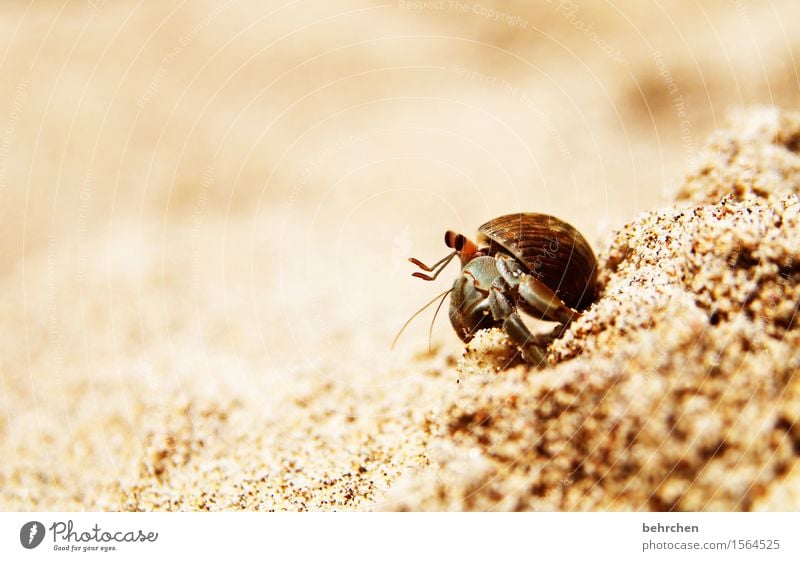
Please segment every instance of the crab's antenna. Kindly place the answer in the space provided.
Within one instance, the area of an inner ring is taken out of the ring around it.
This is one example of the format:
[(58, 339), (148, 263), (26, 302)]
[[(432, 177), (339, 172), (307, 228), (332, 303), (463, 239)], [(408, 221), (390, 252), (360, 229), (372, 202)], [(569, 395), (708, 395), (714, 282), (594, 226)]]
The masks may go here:
[(452, 288), (443, 294), (441, 299), (436, 309), (432, 320), (430, 325), (429, 332), (429, 354), (432, 354), (432, 333), (435, 321), (442, 306), (444, 302), (446, 297), (453, 290)]
[[(415, 318), (422, 312), (427, 308), (434, 303), (440, 298), (442, 298), (442, 302), (444, 301), (444, 297), (454, 289), (451, 288), (439, 294), (430, 301), (423, 306), (412, 315), (404, 324), (400, 329), (393, 340), (390, 348), (393, 350), (397, 341), (402, 333), (411, 322)], [(438, 307), (437, 312), (438, 314)]]
[(423, 279), (424, 280), (431, 281), (435, 280), (440, 273), (458, 253), (458, 251), (454, 251), (443, 258), (430, 267), (414, 257), (409, 258), (410, 262), (427, 272), (433, 272), (433, 275), (429, 275), (419, 272), (412, 273), (412, 276)]

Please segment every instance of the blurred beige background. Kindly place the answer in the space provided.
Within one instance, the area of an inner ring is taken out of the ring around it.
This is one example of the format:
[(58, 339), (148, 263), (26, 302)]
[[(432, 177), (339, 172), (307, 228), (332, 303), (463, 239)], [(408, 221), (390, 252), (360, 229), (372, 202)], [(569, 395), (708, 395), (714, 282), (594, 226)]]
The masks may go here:
[[(415, 355), (426, 350), (427, 319), (412, 325), (393, 354), (388, 342), (416, 307), (452, 283), (455, 269), (432, 285), (410, 279), (409, 255), (433, 262), (444, 254), (442, 232), (450, 227), (472, 234), (479, 223), (502, 213), (526, 210), (555, 214), (576, 225), (600, 252), (616, 226), (663, 202), (689, 168), (706, 137), (731, 112), (755, 105), (797, 106), (800, 96), (800, 8), (796, 1), (549, 1), (472, 2), (284, 1), (116, 2), (94, 1), (3, 2), (0, 7), (0, 286), (4, 332), (0, 342), (0, 509), (144, 508), (367, 508), (398, 475), (414, 466), (425, 447), (403, 433), (404, 422), (450, 386), (443, 384), (420, 396), (424, 378), (462, 349), (443, 317), (433, 337), (439, 352), (431, 364)], [(355, 457), (368, 467), (355, 483), (345, 481)], [(285, 474), (300, 464), (305, 478), (287, 488)]]

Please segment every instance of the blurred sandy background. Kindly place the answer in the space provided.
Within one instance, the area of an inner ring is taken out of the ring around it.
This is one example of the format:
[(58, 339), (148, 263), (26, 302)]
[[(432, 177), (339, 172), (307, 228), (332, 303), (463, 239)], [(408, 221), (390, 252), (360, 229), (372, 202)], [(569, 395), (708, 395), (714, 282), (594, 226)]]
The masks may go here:
[(178, 508), (341, 509), (371, 508), (398, 477), (425, 464), (426, 435), (405, 429), (420, 425), (453, 386), (452, 363), (462, 347), (443, 317), (434, 331), (435, 357), (425, 358), (427, 319), (414, 323), (393, 353), (388, 343), (411, 312), (451, 283), (456, 269), (431, 285), (411, 279), (408, 255), (432, 262), (445, 254), (441, 235), (448, 227), (470, 233), (487, 218), (522, 210), (554, 213), (579, 227), (599, 252), (616, 227), (660, 203), (675, 189), (707, 137), (730, 113), (756, 104), (796, 108), (800, 99), (800, 8), (796, 1), (450, 2), (257, 2), (242, 0), (169, 3), (92, 1), (3, 2), (0, 6), (0, 314), (0, 508), (57, 510)]

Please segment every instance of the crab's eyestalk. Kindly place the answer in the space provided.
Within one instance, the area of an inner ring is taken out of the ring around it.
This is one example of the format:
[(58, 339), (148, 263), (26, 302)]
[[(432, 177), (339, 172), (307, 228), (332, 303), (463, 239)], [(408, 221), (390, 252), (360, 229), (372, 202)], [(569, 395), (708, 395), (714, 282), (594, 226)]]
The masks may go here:
[(476, 244), (461, 234), (448, 230), (445, 234), (445, 243), (448, 247), (453, 249), (459, 254), (462, 266), (462, 267), (479, 254), (479, 249)]

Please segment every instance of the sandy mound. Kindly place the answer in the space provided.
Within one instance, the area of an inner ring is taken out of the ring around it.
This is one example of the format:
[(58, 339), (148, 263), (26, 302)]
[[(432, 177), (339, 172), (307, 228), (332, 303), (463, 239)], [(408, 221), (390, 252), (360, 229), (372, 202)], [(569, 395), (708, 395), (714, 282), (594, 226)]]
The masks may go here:
[(800, 247), (799, 116), (766, 111), (753, 113), (740, 129), (718, 133), (702, 157), (701, 171), (691, 175), (681, 192), (695, 200), (713, 200), (726, 191), (732, 192), (717, 203), (675, 207), (648, 213), (624, 227), (601, 257), (602, 297), (553, 346), (550, 359), (561, 364), (539, 372), (520, 367), (498, 373), (493, 366), (503, 363), (507, 349), (500, 331), (476, 339), (460, 364), (460, 383), (445, 408), (431, 453), (432, 467), (395, 488), (387, 507), (413, 509), (716, 509), (727, 510), (800, 508)]

